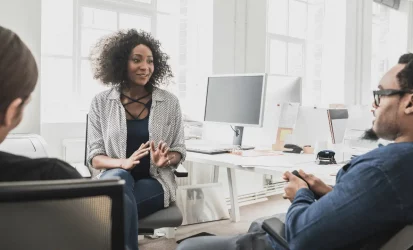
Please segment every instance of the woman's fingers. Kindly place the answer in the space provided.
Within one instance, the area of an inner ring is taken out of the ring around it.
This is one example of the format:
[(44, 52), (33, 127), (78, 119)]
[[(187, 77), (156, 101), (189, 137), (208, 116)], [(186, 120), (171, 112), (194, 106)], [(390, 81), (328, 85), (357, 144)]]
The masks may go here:
[(156, 152), (155, 147), (154, 141), (151, 141), (150, 144), (150, 149), (153, 153), (155, 150)]
[(139, 150), (146, 148), (149, 146), (149, 141), (145, 142), (147, 143), (142, 143), (138, 149)]
[(147, 148), (149, 147), (149, 143), (151, 142), (147, 141), (146, 143), (142, 144), (140, 148), (138, 149), (142, 149)]
[(147, 148), (139, 149), (134, 152), (132, 156), (135, 156), (142, 153), (147, 152), (151, 149), (148, 147)]
[(157, 150), (161, 151), (162, 147), (164, 143), (163, 143), (161, 140), (158, 144)]
[(162, 151), (163, 154), (167, 154), (169, 151), (169, 147), (167, 146), (165, 146)]
[(163, 153), (169, 150), (169, 146), (168, 148), (167, 143), (160, 141), (157, 146), (158, 147), (155, 147), (155, 143), (153, 141), (150, 143), (151, 151), (156, 152)]
[(146, 156), (147, 154), (148, 156), (148, 151), (147, 150), (145, 151), (140, 153), (134, 156), (134, 160), (137, 160), (142, 158)]
[(166, 147), (167, 147), (167, 144), (163, 142), (162, 144), (161, 142), (160, 151), (161, 152), (163, 153), (164, 152)]

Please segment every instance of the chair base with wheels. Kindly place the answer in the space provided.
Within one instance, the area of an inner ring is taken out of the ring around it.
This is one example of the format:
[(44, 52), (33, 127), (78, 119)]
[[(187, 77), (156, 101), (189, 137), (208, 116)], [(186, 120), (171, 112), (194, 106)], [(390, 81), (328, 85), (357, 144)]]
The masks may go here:
[(169, 207), (156, 212), (146, 217), (139, 220), (139, 235), (152, 235), (155, 229), (162, 228), (167, 228), (166, 233), (166, 238), (175, 238), (175, 228), (181, 226), (183, 219), (182, 214), (180, 210), (175, 203), (171, 203)]

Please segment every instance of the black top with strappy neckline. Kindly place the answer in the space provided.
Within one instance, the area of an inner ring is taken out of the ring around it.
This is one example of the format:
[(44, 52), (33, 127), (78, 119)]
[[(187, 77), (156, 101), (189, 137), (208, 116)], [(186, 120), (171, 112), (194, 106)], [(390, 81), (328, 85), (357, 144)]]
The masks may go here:
[[(142, 145), (140, 144), (146, 143), (149, 139), (149, 118), (152, 99), (145, 103), (141, 101), (143, 99), (147, 97), (152, 94), (146, 95), (137, 99), (134, 99), (122, 94), (126, 98), (131, 101), (123, 105), (126, 113), (127, 113), (134, 119), (127, 120), (127, 139), (126, 156), (129, 157)], [(135, 180), (145, 178), (149, 178), (150, 158), (149, 154), (140, 159), (140, 163), (135, 166), (131, 173)], [(132, 103), (136, 103), (136, 102), (144, 105), (142, 110), (137, 117), (133, 116), (127, 109), (126, 106)], [(148, 114), (145, 118), (139, 119), (140, 116), (146, 108), (148, 110)]]

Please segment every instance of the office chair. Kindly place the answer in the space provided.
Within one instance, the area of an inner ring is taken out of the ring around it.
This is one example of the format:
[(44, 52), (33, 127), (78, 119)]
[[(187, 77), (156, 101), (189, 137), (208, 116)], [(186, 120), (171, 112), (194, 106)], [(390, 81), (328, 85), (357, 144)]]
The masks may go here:
[(115, 250), (124, 249), (124, 231), (123, 180), (112, 179), (114, 180), (68, 180), (46, 181), (14, 182), (8, 182), (0, 183), (0, 249), (17, 250), (25, 249), (40, 250), (49, 249), (72, 250)]
[[(390, 240), (380, 247), (380, 250), (408, 250), (413, 249), (413, 225), (407, 225), (393, 236)], [(275, 217), (273, 217), (264, 221), (262, 227), (264, 231), (271, 235), (274, 240), (281, 246), (285, 249), (289, 250), (288, 242), (285, 238), (285, 225), (282, 221)]]
[[(153, 235), (155, 229), (162, 228), (167, 228), (166, 234), (166, 238), (175, 238), (175, 232), (174, 228), (179, 226), (182, 224), (183, 218), (182, 214), (176, 203), (171, 203), (169, 207), (165, 208), (139, 220), (139, 235)], [(85, 151), (85, 157), (84, 163), (89, 169), (91, 173), (93, 179), (99, 172), (87, 164), (87, 149), (88, 127), (88, 114), (86, 117), (86, 128)], [(176, 177), (188, 177), (188, 173), (186, 169), (181, 165), (180, 165), (174, 173)]]

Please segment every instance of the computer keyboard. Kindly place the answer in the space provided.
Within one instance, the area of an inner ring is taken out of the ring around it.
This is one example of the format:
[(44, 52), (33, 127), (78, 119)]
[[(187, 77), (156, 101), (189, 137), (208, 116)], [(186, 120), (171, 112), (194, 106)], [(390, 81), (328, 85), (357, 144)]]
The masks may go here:
[(216, 154), (227, 153), (231, 151), (233, 149), (225, 148), (217, 148), (206, 146), (196, 146), (190, 147), (192, 146), (187, 146), (187, 151), (191, 152), (207, 154)]
[[(186, 145), (186, 150), (190, 152), (193, 152), (207, 154), (218, 154), (231, 152), (233, 150), (237, 148), (235, 147), (237, 146), (225, 144), (227, 145), (214, 144), (216, 145), (208, 144), (202, 144), (198, 143), (191, 145), (192, 144)], [(254, 147), (250, 146), (242, 146), (241, 145), (240, 150), (245, 150), (254, 149)]]

